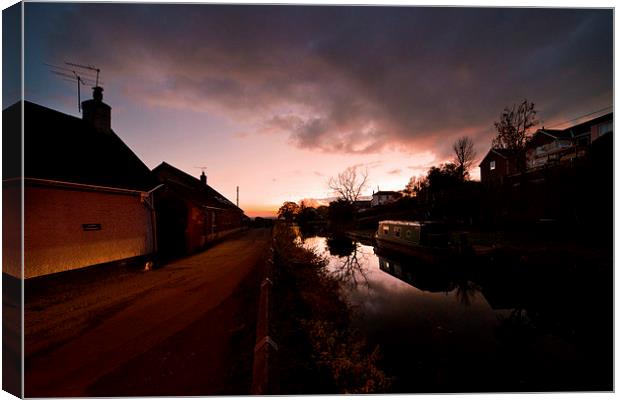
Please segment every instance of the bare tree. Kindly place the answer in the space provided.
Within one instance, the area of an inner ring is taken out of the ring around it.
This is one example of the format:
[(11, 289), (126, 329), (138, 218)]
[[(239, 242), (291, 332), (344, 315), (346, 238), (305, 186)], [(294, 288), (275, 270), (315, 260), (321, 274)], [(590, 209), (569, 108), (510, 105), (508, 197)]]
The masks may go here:
[(509, 108), (505, 108), (501, 115), (500, 120), (494, 124), (497, 131), (497, 135), (493, 140), (492, 147), (513, 150), (521, 150), (524, 148), (528, 138), (529, 129), (537, 124), (536, 116), (537, 112), (534, 107), (534, 103), (525, 100), (517, 106), (516, 104)]
[(349, 255), (338, 258), (342, 265), (332, 271), (331, 276), (342, 283), (347, 284), (353, 287), (356, 287), (362, 284), (369, 288), (370, 283), (369, 282), (367, 270), (364, 265), (367, 261), (366, 255), (362, 252), (361, 252), (362, 263), (358, 258), (358, 244), (354, 243), (353, 251)]
[(329, 188), (343, 200), (352, 203), (357, 200), (367, 185), (368, 175), (367, 169), (359, 173), (358, 174), (357, 166), (347, 167), (347, 169), (339, 174), (336, 178), (332, 177), (329, 179), (328, 184)]
[(463, 136), (456, 141), (453, 145), (453, 149), (455, 154), (454, 162), (461, 173), (464, 180), (469, 175), (469, 171), (471, 168), (475, 160), (476, 154), (473, 141), (469, 136)]

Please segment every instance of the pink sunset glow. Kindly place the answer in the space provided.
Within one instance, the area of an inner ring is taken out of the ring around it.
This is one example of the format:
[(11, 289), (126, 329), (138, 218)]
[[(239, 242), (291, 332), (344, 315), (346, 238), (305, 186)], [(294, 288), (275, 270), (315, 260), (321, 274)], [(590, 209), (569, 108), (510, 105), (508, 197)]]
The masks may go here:
[[(431, 166), (452, 160), (451, 144), (464, 134), (473, 138), (479, 159), (487, 153), (494, 133), (493, 124), (504, 107), (527, 98), (536, 103), (542, 125), (553, 125), (611, 105), (610, 66), (601, 54), (608, 54), (607, 32), (597, 24), (609, 14), (564, 10), (519, 10), (505, 16), (492, 8), (471, 13), (465, 9), (308, 7), (168, 6), (77, 4), (68, 5), (27, 3), (29, 15), (25, 39), (31, 43), (26, 53), (26, 99), (77, 116), (74, 87), (51, 76), (44, 64), (75, 60), (101, 67), (105, 102), (112, 106), (112, 128), (151, 169), (163, 160), (197, 177), (205, 166), (209, 184), (233, 201), (240, 186), (240, 206), (248, 216), (273, 216), (282, 202), (331, 197), (326, 180), (354, 164), (369, 170), (369, 184), (364, 196), (375, 190), (402, 190), (412, 176), (424, 175)], [(577, 47), (587, 53), (564, 68), (558, 68)], [(453, 26), (452, 20), (460, 22), (450, 33), (437, 33), (434, 23)], [(548, 19), (554, 19), (554, 35), (548, 35)], [(471, 170), (471, 179), (479, 179), (478, 167)]]

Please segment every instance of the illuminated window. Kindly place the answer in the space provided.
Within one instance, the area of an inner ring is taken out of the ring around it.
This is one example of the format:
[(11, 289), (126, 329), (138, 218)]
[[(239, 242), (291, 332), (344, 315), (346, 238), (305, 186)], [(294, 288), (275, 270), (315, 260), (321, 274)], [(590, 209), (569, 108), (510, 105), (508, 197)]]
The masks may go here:
[(496, 163), (495, 161), (491, 161), (490, 164), (490, 170), (494, 170), (496, 167)]
[(383, 226), (383, 233), (384, 235), (388, 235), (389, 233), (389, 226)]

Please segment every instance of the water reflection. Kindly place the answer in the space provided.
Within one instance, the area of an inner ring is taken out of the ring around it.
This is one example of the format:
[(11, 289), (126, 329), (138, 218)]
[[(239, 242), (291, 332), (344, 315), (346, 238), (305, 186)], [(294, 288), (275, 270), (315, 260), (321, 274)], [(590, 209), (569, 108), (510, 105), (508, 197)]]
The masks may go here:
[(403, 260), (398, 260), (398, 256), (387, 257), (383, 251), (375, 248), (379, 263), (379, 268), (383, 271), (420, 290), (433, 293), (444, 292), (449, 292), (453, 290), (453, 283), (445, 270), (436, 268), (423, 263), (407, 262)]
[(592, 266), (565, 268), (567, 260), (558, 259), (544, 265), (524, 264), (514, 260), (497, 259), (490, 263), (475, 265), (434, 265), (380, 250), (342, 236), (333, 237), (305, 236), (302, 242), (318, 251), (329, 260), (328, 268), (332, 275), (342, 281), (344, 294), (359, 312), (356, 322), (358, 328), (366, 334), (370, 344), (378, 344), (382, 350), (385, 371), (395, 377), (395, 391), (408, 392), (591, 390), (609, 390), (612, 373), (612, 288), (609, 277), (595, 271)]

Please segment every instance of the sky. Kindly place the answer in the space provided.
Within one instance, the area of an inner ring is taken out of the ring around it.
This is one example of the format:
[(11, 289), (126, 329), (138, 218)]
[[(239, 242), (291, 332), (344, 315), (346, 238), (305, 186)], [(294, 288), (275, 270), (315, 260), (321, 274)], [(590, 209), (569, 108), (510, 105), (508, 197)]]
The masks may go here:
[[(453, 159), (451, 144), (462, 135), (472, 137), (479, 160), (488, 152), (494, 133), (493, 123), (504, 108), (527, 99), (535, 103), (541, 127), (567, 127), (567, 121), (598, 110), (609, 112), (613, 102), (613, 15), (611, 9), (473, 8), (225, 5), (53, 3), (25, 3), (25, 99), (78, 117), (76, 87), (51, 73), (48, 64), (78, 63), (100, 67), (105, 102), (112, 107), (112, 128), (151, 169), (165, 161), (197, 177), (205, 166), (209, 184), (233, 201), (240, 186), (240, 206), (250, 216), (272, 216), (284, 201), (332, 197), (326, 181), (351, 165), (368, 170), (369, 184), (364, 194), (369, 195), (375, 190), (402, 190), (412, 176), (424, 175), (430, 167)], [(90, 97), (90, 87), (82, 88), (82, 99)], [(477, 166), (470, 172), (474, 180), (480, 176)]]

